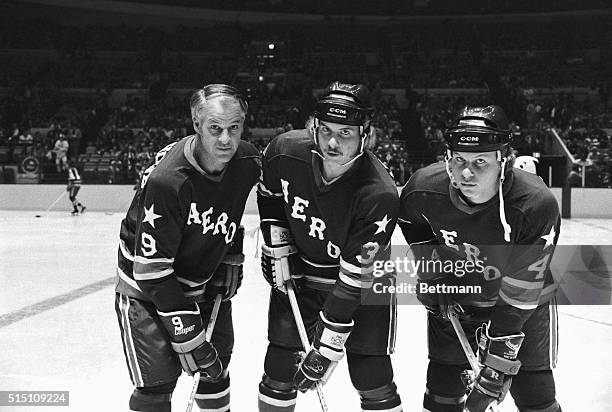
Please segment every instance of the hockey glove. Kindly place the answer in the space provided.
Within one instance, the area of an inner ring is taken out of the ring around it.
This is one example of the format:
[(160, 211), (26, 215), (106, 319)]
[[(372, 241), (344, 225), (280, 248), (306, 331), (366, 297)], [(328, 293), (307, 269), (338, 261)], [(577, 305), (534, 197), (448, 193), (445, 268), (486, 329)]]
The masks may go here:
[(213, 345), (205, 340), (205, 332), (199, 308), (196, 304), (195, 309), (189, 310), (170, 312), (162, 312), (158, 311), (159, 317), (170, 336), (173, 350), (177, 353), (183, 369), (190, 375), (199, 371), (204, 378), (216, 379), (221, 375), (223, 368), (218, 356), (217, 352)]
[(511, 384), (512, 376), (518, 373), (522, 363), (516, 358), (525, 336), (522, 332), (512, 335), (497, 337), (491, 337), (488, 332), (489, 327), (486, 323), (480, 328), (479, 351), (479, 359), (483, 366), (466, 401), (465, 412), (485, 412), (492, 405), (502, 402), (506, 395)]
[(417, 285), (418, 294), (417, 295), (418, 300), (425, 306), (426, 310), (434, 316), (448, 321), (448, 310), (451, 309), (458, 315), (463, 312), (462, 307), (454, 302), (452, 295), (440, 292), (437, 291), (436, 286), (445, 284), (445, 278), (439, 278), (437, 279), (425, 281), (420, 279)]
[(288, 223), (280, 220), (270, 219), (263, 219), (260, 226), (264, 239), (264, 245), (262, 245), (261, 266), (264, 277), (269, 284), (274, 288), (286, 293), (285, 283), (292, 277), (292, 270), (290, 260), (296, 255), (297, 251), (288, 226)]
[(224, 301), (228, 300), (235, 296), (239, 287), (241, 286), (243, 278), (243, 267), (244, 259), (243, 248), (244, 228), (240, 225), (227, 253), (216, 271), (210, 280), (206, 283), (205, 292), (207, 301), (213, 301), (218, 294), (221, 294)]
[(354, 322), (346, 323), (335, 323), (328, 320), (323, 312), (320, 312), (320, 317), (316, 325), (314, 341), (313, 346), (299, 366), (294, 378), (294, 383), (297, 389), (303, 392), (315, 388), (316, 382), (320, 381), (326, 383), (338, 362), (344, 357), (344, 346), (353, 328)]

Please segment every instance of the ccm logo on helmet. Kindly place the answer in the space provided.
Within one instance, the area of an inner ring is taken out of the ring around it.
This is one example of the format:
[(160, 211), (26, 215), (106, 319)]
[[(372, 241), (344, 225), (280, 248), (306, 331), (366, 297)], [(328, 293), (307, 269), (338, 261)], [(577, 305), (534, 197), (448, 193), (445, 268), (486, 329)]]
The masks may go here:
[(461, 142), (479, 142), (479, 137), (477, 136), (461, 136), (460, 139)]
[(329, 112), (334, 113), (345, 115), (347, 114), (346, 110), (340, 108), (330, 107), (329, 110)]

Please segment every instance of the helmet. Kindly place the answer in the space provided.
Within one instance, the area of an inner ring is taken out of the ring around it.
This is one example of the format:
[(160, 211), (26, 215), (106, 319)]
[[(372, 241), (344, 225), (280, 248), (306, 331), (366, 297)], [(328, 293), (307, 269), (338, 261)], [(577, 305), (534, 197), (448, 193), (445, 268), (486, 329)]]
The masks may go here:
[(362, 84), (348, 84), (335, 81), (327, 87), (323, 95), (316, 103), (314, 116), (318, 121), (322, 120), (342, 124), (358, 126), (364, 126), (371, 118), (372, 109), (370, 106), (370, 93), (366, 86)]
[(484, 107), (472, 107), (466, 106), (459, 114), (453, 126), (446, 130), (444, 135), (447, 149), (451, 150), (469, 152), (483, 152), (500, 150), (511, 143), (512, 137), (507, 116), (501, 107), (493, 105)]

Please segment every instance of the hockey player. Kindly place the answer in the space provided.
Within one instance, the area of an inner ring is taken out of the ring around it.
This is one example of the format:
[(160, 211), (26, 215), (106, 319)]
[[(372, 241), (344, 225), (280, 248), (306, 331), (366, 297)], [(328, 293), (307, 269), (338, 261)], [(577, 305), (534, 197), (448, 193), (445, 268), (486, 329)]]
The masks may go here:
[[(426, 412), (484, 412), (490, 405), (502, 400), (509, 389), (520, 412), (560, 412), (561, 408), (555, 398), (555, 387), (552, 370), (556, 362), (557, 342), (557, 323), (554, 285), (549, 265), (559, 235), (560, 217), (556, 200), (539, 177), (512, 167), (511, 137), (505, 112), (498, 106), (464, 108), (453, 127), (445, 131), (446, 149), (445, 163), (441, 162), (417, 171), (402, 190), (399, 223), (405, 237), (417, 257), (451, 264), (449, 270), (436, 269), (419, 273), (419, 298), (428, 308), (428, 336), (429, 362), (423, 407)], [(478, 353), (482, 368), (468, 396), (461, 375), (467, 367), (467, 360), (447, 315), (448, 305), (452, 305), (473, 348), (477, 346), (475, 332), (479, 334)], [(479, 286), (463, 294), (443, 295), (430, 285)]]
[(73, 207), (72, 216), (77, 215), (84, 212), (86, 208), (77, 198), (77, 195), (80, 190), (81, 186), (81, 178), (79, 172), (77, 168), (69, 165), (68, 170), (68, 181), (66, 189)]
[[(307, 129), (289, 131), (273, 139), (265, 150), (263, 162), (263, 179), (258, 190), (258, 202), (265, 245), (262, 249), (262, 272), (272, 287), (269, 306), (268, 345), (258, 403), (260, 411), (294, 411), (298, 392), (314, 388), (318, 381), (325, 382), (346, 351), (351, 381), (359, 394), (363, 411), (401, 411), (401, 401), (393, 381), (393, 372), (390, 356), (394, 349), (396, 305), (392, 296), (387, 298), (386, 304), (377, 306), (361, 305), (361, 295), (367, 293), (371, 287), (372, 261), (382, 252), (388, 250), (395, 225), (399, 201), (394, 181), (378, 159), (366, 147), (371, 114), (369, 93), (365, 86), (333, 82), (316, 105), (314, 114)], [(296, 283), (298, 305), (313, 348), (302, 358), (300, 352), (302, 347), (286, 291), (287, 281)]]
[[(260, 173), (259, 152), (250, 144), (240, 140), (248, 105), (238, 91), (229, 85), (210, 84), (193, 93), (191, 100), (191, 112), (195, 133), (167, 146), (156, 155), (155, 164), (146, 170), (130, 207), (121, 225), (115, 307), (119, 322), (128, 369), (135, 389), (129, 401), (130, 409), (136, 411), (167, 412), (171, 410), (170, 399), (182, 369), (191, 375), (202, 372), (195, 401), (201, 409), (227, 411), (230, 402), (228, 368), (234, 341), (230, 299), (240, 285), (242, 276), (242, 234), (239, 228), (246, 200)], [(205, 330), (217, 292), (224, 296), (210, 343), (205, 340)]]

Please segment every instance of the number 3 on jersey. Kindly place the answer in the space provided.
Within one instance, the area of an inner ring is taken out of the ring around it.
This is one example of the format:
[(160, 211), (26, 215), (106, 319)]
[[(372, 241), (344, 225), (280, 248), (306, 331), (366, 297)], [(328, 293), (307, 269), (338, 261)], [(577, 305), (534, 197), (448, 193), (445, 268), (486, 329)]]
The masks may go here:
[[(368, 265), (372, 264), (380, 248), (379, 244), (375, 242), (369, 242), (364, 244), (362, 248), (362, 255), (357, 257), (358, 262), (363, 265)], [(363, 254), (365, 253), (367, 257), (364, 260)]]

